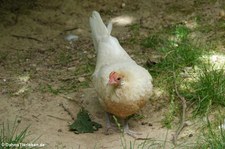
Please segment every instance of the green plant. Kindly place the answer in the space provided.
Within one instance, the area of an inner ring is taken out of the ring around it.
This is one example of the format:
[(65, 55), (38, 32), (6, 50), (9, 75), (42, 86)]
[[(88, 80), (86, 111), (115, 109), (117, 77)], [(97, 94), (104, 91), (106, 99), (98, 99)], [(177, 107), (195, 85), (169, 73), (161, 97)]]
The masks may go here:
[(192, 44), (187, 41), (185, 42), (179, 43), (177, 47), (171, 47), (173, 46), (166, 47), (169, 49), (164, 49), (162, 50), (168, 51), (165, 55), (163, 60), (160, 64), (159, 62), (159, 67), (160, 67), (165, 70), (165, 69), (170, 70), (174, 67), (175, 70), (179, 69), (179, 70), (185, 67), (190, 67), (196, 65), (199, 61), (199, 57), (200, 57), (202, 53), (201, 49), (198, 48), (193, 46)]
[(170, 31), (172, 35), (175, 35), (175, 37), (181, 40), (183, 40), (187, 39), (189, 32), (190, 34), (190, 28), (189, 30), (186, 26), (182, 25), (176, 25), (172, 27)]
[(145, 48), (149, 48), (156, 49), (161, 46), (162, 46), (163, 42), (164, 44), (163, 38), (162, 40), (159, 36), (155, 35), (150, 35), (150, 36), (142, 40), (141, 45)]
[(192, 100), (194, 100), (197, 104), (196, 103), (196, 108), (194, 112), (195, 115), (203, 115), (207, 113), (211, 110), (213, 104), (214, 105), (220, 105), (225, 106), (225, 73), (224, 69), (214, 69), (214, 67), (203, 67), (202, 70), (202, 72), (199, 76), (198, 80), (192, 84), (194, 91), (192, 94)]
[(60, 92), (61, 94), (61, 89), (59, 88), (55, 88), (51, 86), (53, 85), (47, 84), (41, 84), (39, 87), (39, 88), (41, 91), (41, 92), (45, 93), (46, 92), (53, 93), (51, 94), (58, 95)]
[[(5, 124), (6, 123), (3, 123), (1, 128), (0, 129), (0, 148), (7, 149), (16, 148), (20, 149), (24, 149), (27, 147), (20, 146), (20, 143), (24, 143), (25, 138), (28, 136), (28, 132), (29, 126), (24, 129), (25, 130), (19, 131), (18, 128), (19, 124), (16, 118), (12, 126), (9, 123), (9, 122)], [(14, 146), (16, 147), (14, 147), (10, 146), (10, 144)]]
[(67, 65), (70, 61), (71, 62), (72, 57), (72, 53), (69, 51), (61, 51), (59, 54), (58, 59), (59, 63), (63, 65)]
[(219, 125), (220, 127), (218, 127), (218, 123), (214, 121), (215, 122), (210, 121), (207, 117), (207, 124), (205, 128), (204, 128), (202, 132), (202, 136), (198, 139), (198, 143), (197, 144), (194, 148), (199, 149), (199, 148), (204, 149), (224, 149), (225, 147), (225, 132), (224, 127), (222, 127), (220, 126), (224, 125), (224, 117), (222, 120), (220, 117), (219, 121)]
[(4, 51), (0, 51), (0, 63), (2, 63), (7, 60), (7, 58), (9, 54), (8, 52)]
[(94, 133), (92, 132), (99, 130), (97, 129), (102, 128), (101, 124), (99, 124), (91, 120), (90, 115), (87, 110), (86, 111), (83, 107), (79, 110), (81, 111), (77, 114), (77, 119), (69, 126), (70, 130), (71, 131), (72, 131), (77, 134), (84, 133)]
[(172, 123), (175, 117), (176, 112), (177, 108), (176, 104), (174, 100), (175, 100), (174, 97), (173, 93), (172, 95), (171, 93), (171, 100), (169, 106), (169, 110), (165, 115), (163, 121), (162, 119), (162, 123), (166, 128), (171, 129), (172, 127)]

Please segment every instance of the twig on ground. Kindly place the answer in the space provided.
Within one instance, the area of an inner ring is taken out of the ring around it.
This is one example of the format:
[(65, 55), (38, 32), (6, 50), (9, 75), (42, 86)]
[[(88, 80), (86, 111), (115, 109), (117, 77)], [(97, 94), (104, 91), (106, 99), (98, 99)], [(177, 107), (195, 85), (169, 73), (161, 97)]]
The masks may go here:
[(27, 36), (17, 35), (13, 34), (10, 36), (23, 39), (27, 39), (37, 41), (42, 43), (43, 41), (40, 40), (36, 38)]
[(82, 108), (84, 106), (82, 105), (84, 101), (82, 100), (78, 101), (71, 97), (63, 95), (61, 95), (61, 97), (66, 99), (70, 102), (72, 102), (76, 104), (77, 105)]
[(64, 110), (64, 112), (65, 110), (72, 119), (73, 120), (75, 120), (75, 118), (70, 110), (63, 105), (63, 103), (60, 103), (59, 106), (61, 106)]
[(176, 144), (177, 140), (178, 137), (183, 128), (187, 126), (187, 124), (185, 122), (186, 113), (186, 109), (187, 107), (185, 98), (183, 96), (182, 97), (178, 91), (176, 81), (176, 77), (175, 72), (173, 72), (174, 82), (174, 84), (175, 92), (179, 99), (181, 100), (182, 104), (182, 114), (179, 127), (178, 128), (175, 133), (174, 135), (173, 133), (173, 137), (172, 141), (174, 145)]
[(51, 115), (47, 115), (47, 116), (57, 119), (65, 121), (69, 121), (66, 119), (65, 119)]
[(36, 115), (32, 115), (32, 117), (34, 117), (36, 119), (40, 119), (38, 117), (42, 114), (38, 114), (36, 117)]
[(135, 137), (135, 140), (154, 140), (151, 138), (146, 138), (142, 137), (144, 138), (139, 137)]
[(72, 31), (78, 29), (78, 27), (74, 27), (72, 28), (71, 28), (63, 30), (65, 32)]

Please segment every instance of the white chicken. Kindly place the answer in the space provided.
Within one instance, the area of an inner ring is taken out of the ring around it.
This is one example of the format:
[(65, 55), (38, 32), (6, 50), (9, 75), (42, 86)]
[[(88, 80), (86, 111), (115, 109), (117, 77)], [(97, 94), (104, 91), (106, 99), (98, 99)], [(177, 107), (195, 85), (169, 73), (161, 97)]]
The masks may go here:
[[(130, 135), (138, 134), (128, 128), (127, 117), (135, 113), (141, 109), (146, 103), (149, 99), (152, 93), (153, 87), (152, 82), (152, 78), (148, 71), (144, 68), (138, 65), (127, 53), (121, 46), (116, 38), (110, 35), (112, 28), (112, 22), (106, 27), (101, 18), (100, 14), (94, 10), (90, 19), (90, 23), (94, 45), (97, 53), (97, 60), (95, 70), (93, 74), (93, 83), (98, 95), (100, 103), (103, 107), (106, 112), (115, 115), (123, 120), (124, 132)], [(110, 122), (108, 117), (107, 120), (106, 131), (111, 127)]]

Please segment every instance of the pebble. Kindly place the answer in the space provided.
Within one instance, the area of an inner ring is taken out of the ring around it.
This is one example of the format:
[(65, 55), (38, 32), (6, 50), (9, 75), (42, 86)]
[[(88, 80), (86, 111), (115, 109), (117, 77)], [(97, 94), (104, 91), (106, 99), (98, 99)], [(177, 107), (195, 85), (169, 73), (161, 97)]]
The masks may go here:
[(153, 126), (153, 124), (151, 123), (149, 123), (148, 126)]
[(190, 121), (186, 121), (185, 124), (188, 126), (192, 125), (194, 123)]
[(76, 35), (70, 34), (66, 36), (65, 37), (64, 39), (70, 42), (73, 41), (79, 40), (77, 39), (80, 38)]
[(93, 57), (91, 56), (93, 55), (89, 54), (86, 56), (90, 59)]
[(141, 125), (146, 125), (148, 123), (146, 122), (141, 122)]
[(18, 118), (17, 123), (21, 123), (21, 120), (19, 119)]
[(224, 10), (220, 10), (219, 14), (222, 18), (223, 17), (225, 16), (225, 11)]
[(80, 82), (84, 82), (85, 80), (85, 78), (83, 77), (79, 77), (78, 80)]
[(73, 71), (74, 71), (78, 68), (74, 67), (69, 67), (68, 70)]
[(3, 94), (7, 94), (8, 92), (8, 90), (6, 89), (2, 89), (1, 93)]
[(122, 3), (121, 6), (123, 8), (127, 5), (124, 3)]
[(141, 122), (141, 125), (147, 125), (151, 127), (152, 126), (154, 125), (151, 123), (145, 122)]

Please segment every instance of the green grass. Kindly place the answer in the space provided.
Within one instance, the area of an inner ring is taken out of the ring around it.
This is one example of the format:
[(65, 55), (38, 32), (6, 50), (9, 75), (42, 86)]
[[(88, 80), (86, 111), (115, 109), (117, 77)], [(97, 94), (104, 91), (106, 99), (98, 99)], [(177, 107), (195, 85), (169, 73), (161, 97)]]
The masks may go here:
[(0, 63), (2, 63), (7, 60), (7, 58), (9, 54), (9, 52), (4, 51), (0, 51)]
[(211, 110), (213, 105), (216, 106), (221, 106), (219, 105), (225, 106), (225, 73), (224, 69), (214, 69), (214, 67), (209, 68), (205, 67), (200, 70), (202, 71), (199, 77), (196, 82), (193, 82), (192, 85), (194, 92), (192, 92), (189, 98), (192, 100), (194, 100), (196, 103), (196, 109), (194, 110), (194, 114), (197, 115), (203, 115), (207, 114)]
[[(8, 121), (6, 124), (4, 122), (1, 126), (0, 131), (0, 148), (5, 149), (9, 149), (14, 148), (6, 144), (10, 144), (19, 145), (19, 143), (27, 143), (25, 142), (24, 142), (26, 137), (28, 136), (28, 132), (29, 126), (24, 129), (25, 130), (19, 131), (18, 128), (19, 124), (17, 120), (15, 120), (12, 126), (11, 126)], [(25, 149), (25, 147), (22, 147), (20, 146), (15, 148), (21, 149)]]
[(134, 24), (130, 26), (129, 29), (131, 33), (130, 36), (131, 34), (130, 39), (129, 37), (127, 41), (122, 41), (121, 43), (122, 45), (127, 42), (128, 43), (130, 44), (128, 45), (133, 45), (137, 44), (135, 45), (139, 44), (139, 39), (138, 39), (140, 31), (140, 24)]
[[(186, 99), (188, 107), (189, 107), (187, 112), (191, 111), (193, 115), (187, 115), (186, 119), (190, 119), (199, 117), (207, 116), (218, 110), (219, 107), (224, 109), (225, 103), (225, 64), (221, 63), (225, 61), (223, 57), (225, 54), (220, 51), (216, 51), (216, 46), (215, 41), (203, 44), (196, 45), (196, 41), (190, 39), (190, 34), (196, 31), (200, 31), (204, 34), (207, 34), (206, 30), (216, 30), (207, 25), (191, 30), (182, 24), (178, 24), (153, 34), (146, 38), (142, 39), (141, 46), (146, 50), (150, 49), (158, 52), (161, 56), (160, 61), (148, 68), (154, 79), (153, 86), (160, 88), (166, 92), (169, 98), (167, 110), (162, 121), (163, 126), (169, 129), (174, 128), (174, 121), (181, 113), (181, 103), (174, 90), (175, 90), (174, 82), (177, 82), (178, 92)], [(211, 148), (220, 149), (225, 148), (225, 130), (221, 129), (218, 130), (218, 123), (217, 125), (217, 129), (208, 121), (206, 128), (204, 130), (203, 137), (199, 142), (193, 143), (191, 148), (200, 148), (206, 149)], [(219, 55), (217, 60), (212, 61), (212, 55)], [(219, 29), (225, 25), (219, 21), (218, 28)], [(188, 145), (184, 145), (183, 148), (190, 148)], [(176, 78), (172, 77), (176, 73)], [(151, 145), (147, 144), (144, 148)], [(183, 76), (186, 72), (187, 76)], [(220, 38), (219, 41), (223, 41)], [(178, 146), (173, 148), (179, 148)]]
[(161, 45), (162, 47), (163, 41), (160, 37), (159, 37), (156, 35), (152, 35), (144, 39), (141, 43), (141, 44), (144, 48), (148, 48), (157, 49), (157, 47)]
[(170, 103), (174, 103), (171, 110), (171, 107), (163, 120), (163, 122), (167, 128), (172, 128), (171, 123), (179, 110), (175, 109), (177, 102), (177, 97), (174, 93), (174, 83), (173, 72), (179, 75), (176, 79), (176, 83), (183, 79), (179, 74), (182, 73), (186, 67), (193, 67), (201, 63), (200, 57), (202, 57), (203, 49), (192, 44), (192, 42), (188, 39), (188, 35), (190, 32), (190, 30), (180, 25), (176, 25), (167, 29), (161, 33), (160, 32), (157, 36), (153, 35), (143, 40), (142, 46), (145, 48), (149, 48), (150, 47), (154, 49), (162, 55), (161, 61), (150, 68), (149, 70), (154, 79), (154, 86), (162, 89), (167, 91), (169, 95)]
[(166, 72), (180, 71), (185, 67), (190, 67), (195, 65), (199, 63), (199, 58), (202, 54), (203, 50), (200, 48), (192, 44), (192, 42), (187, 38), (190, 31), (189, 29), (181, 25), (176, 25), (178, 26), (171, 27), (162, 32), (163, 35), (153, 35), (146, 38), (142, 40), (142, 46), (145, 48), (152, 48), (158, 51), (162, 56), (162, 60), (157, 64), (155, 66), (151, 71), (154, 75), (155, 72), (157, 76), (160, 73)]
[(194, 3), (195, 5), (199, 6), (200, 5), (212, 3), (213, 4), (217, 2), (216, 0), (195, 0)]
[[(177, 86), (181, 94), (185, 97), (188, 102), (188, 105), (194, 102), (193, 115), (195, 116), (207, 114), (215, 106), (225, 106), (225, 84), (224, 69), (222, 68), (214, 70), (212, 65), (205, 62), (202, 58), (202, 56), (209, 52), (208, 49), (214, 50), (215, 48), (208, 44), (204, 45), (198, 45), (198, 46), (189, 39), (189, 34), (193, 32), (182, 24), (178, 24), (168, 28), (156, 34), (151, 35), (141, 41), (141, 46), (146, 49), (150, 48), (156, 51), (162, 55), (161, 60), (157, 63), (149, 68), (149, 70), (152, 75), (154, 79), (154, 83), (155, 87), (159, 87), (167, 92), (169, 96), (169, 112), (165, 114), (165, 116), (162, 123), (168, 128), (172, 128), (172, 123), (175, 116), (179, 115), (179, 99), (174, 92), (174, 81), (178, 82)], [(191, 69), (195, 75), (190, 75), (188, 79), (196, 80), (185, 83), (186, 78), (181, 75), (187, 68)], [(177, 75), (176, 80), (173, 76), (174, 72)], [(184, 85), (189, 86), (184, 89), (183, 88)], [(196, 66), (199, 70), (197, 71), (195, 70)], [(196, 79), (196, 75), (198, 76)]]
[(71, 62), (72, 57), (72, 53), (68, 50), (69, 51), (60, 51), (58, 58), (58, 63), (64, 66), (65, 66)]
[(165, 140), (161, 140), (147, 139), (143, 141), (133, 140), (135, 141), (128, 141), (124, 138), (121, 138), (122, 146), (123, 149), (143, 149), (147, 148), (152, 149), (162, 149), (166, 148)]
[(218, 126), (221, 126), (221, 124), (224, 124), (224, 115), (222, 119), (222, 117), (218, 118), (218, 120), (210, 121), (207, 117), (207, 122), (206, 126), (202, 129), (201, 135), (196, 146), (195, 145), (194, 149), (200, 149), (198, 148), (205, 149), (224, 149), (225, 147), (225, 132), (224, 128)]
[(174, 100), (175, 100), (174, 96), (175, 95), (171, 94), (171, 99), (169, 104), (169, 108), (167, 112), (166, 112), (163, 120), (162, 121), (162, 125), (167, 128), (170, 129), (173, 127), (172, 124), (172, 123), (174, 120), (176, 116), (178, 106), (177, 108), (177, 105)]
[(43, 93), (47, 93), (45, 92), (51, 93), (55, 95), (59, 95), (57, 94), (61, 93), (61, 89), (59, 88), (54, 88), (52, 85), (48, 84), (40, 84), (39, 86), (39, 90)]
[(168, 31), (170, 31), (172, 35), (174, 35), (179, 39), (183, 40), (187, 39), (189, 32), (190, 34), (190, 29), (183, 25), (179, 24), (178, 25), (172, 26), (170, 30)]
[(147, 148), (152, 149), (160, 149), (158, 148), (163, 149), (167, 147), (165, 146), (169, 144), (171, 147), (173, 146), (171, 142), (167, 141), (168, 134), (168, 130), (166, 133), (165, 138), (164, 140), (160, 140), (149, 138), (147, 135), (145, 139), (144, 137), (144, 140), (138, 140), (134, 139), (133, 141), (128, 141), (125, 136), (125, 133), (123, 127), (115, 116), (113, 116), (113, 119), (116, 125), (120, 131), (120, 135), (121, 147), (123, 149), (143, 149)]
[(169, 71), (180, 70), (185, 67), (190, 67), (196, 65), (199, 61), (199, 57), (200, 57), (202, 52), (201, 49), (198, 48), (193, 46), (190, 42), (186, 41), (181, 43), (180, 43), (175, 47), (168, 45), (170, 46), (165, 48), (167, 49), (162, 49), (164, 53), (165, 51), (166, 53), (164, 57), (164, 60), (160, 63), (157, 66), (164, 70), (161, 71)]

